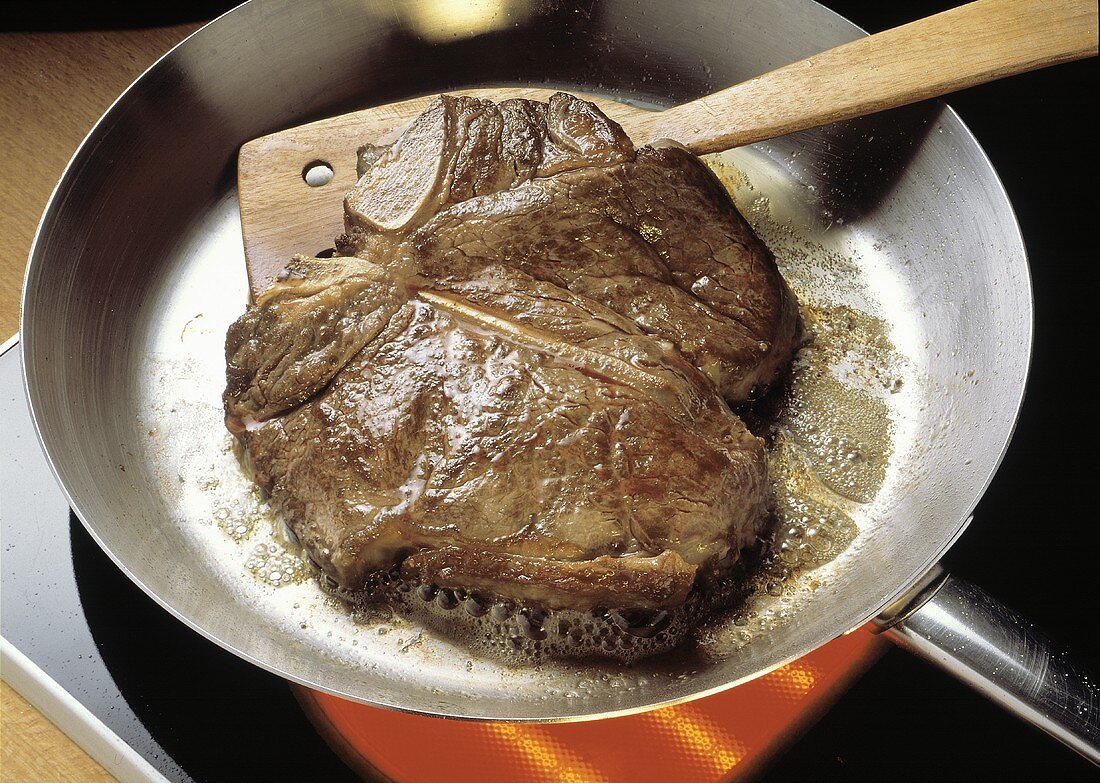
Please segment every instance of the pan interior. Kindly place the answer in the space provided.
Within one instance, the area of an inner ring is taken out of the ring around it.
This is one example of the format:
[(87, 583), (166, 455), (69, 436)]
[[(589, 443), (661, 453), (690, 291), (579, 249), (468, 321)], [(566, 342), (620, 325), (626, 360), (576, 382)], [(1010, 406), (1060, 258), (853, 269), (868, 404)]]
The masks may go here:
[[(282, 528), (238, 465), (219, 399), (225, 383), (223, 345), (227, 327), (245, 308), (247, 289), (238, 219), (232, 198), (228, 198), (193, 230), (175, 285), (161, 288), (150, 309), (158, 315), (148, 326), (135, 393), (138, 437), (134, 456), (155, 486), (169, 524), (180, 533), (185, 569), (205, 569), (221, 593), (251, 610), (274, 640), (283, 636), (354, 671), (383, 671), (396, 682), (436, 689), (462, 701), (435, 706), (436, 711), (467, 709), (486, 699), (499, 699), (503, 681), (520, 699), (566, 697), (579, 711), (594, 703), (606, 710), (606, 682), (628, 694), (636, 691), (663, 700), (674, 697), (677, 682), (713, 666), (694, 656), (677, 656), (628, 668), (615, 665), (544, 663), (537, 669), (505, 666), (473, 656), (461, 644), (387, 612), (351, 612), (319, 587)], [(875, 533), (876, 523), (900, 489), (905, 454), (913, 449), (918, 407), (925, 392), (916, 363), (924, 335), (904, 288), (872, 240), (832, 215), (765, 149), (745, 149), (719, 155), (711, 164), (730, 185), (742, 209), (769, 240), (802, 299), (842, 304), (884, 319), (898, 354), (913, 358), (888, 369), (901, 380), (899, 391), (879, 395), (888, 405), (896, 457), (878, 497), (854, 514), (860, 531), (849, 553), (792, 581), (786, 596), (755, 596), (750, 609), (756, 616), (715, 629), (712, 652), (745, 677), (770, 664), (761, 653), (775, 643), (774, 632), (800, 611), (826, 612), (828, 586)]]
[[(893, 425), (893, 454), (880, 492), (854, 514), (859, 535), (837, 559), (801, 577), (788, 595), (758, 597), (751, 625), (729, 627), (712, 660), (680, 655), (637, 665), (554, 663), (514, 668), (472, 656), (460, 645), (394, 617), (348, 613), (308, 578), (238, 467), (221, 419), (225, 329), (243, 310), (248, 292), (231, 167), (236, 147), (264, 131), (227, 110), (190, 120), (221, 139), (213, 155), (156, 97), (156, 78), (175, 84), (172, 68), (183, 67), (209, 104), (228, 100), (225, 75), (206, 72), (186, 47), (144, 79), (153, 83), (114, 108), (76, 158), (49, 207), (33, 252), (24, 307), (25, 368), (32, 408), (53, 465), (87, 527), (125, 571), (172, 612), (221, 644), (286, 677), (357, 700), (454, 717), (551, 720), (605, 715), (705, 694), (769, 670), (864, 622), (925, 569), (956, 536), (1007, 442), (1021, 394), (1029, 347), (1030, 305), (1026, 266), (1009, 206), (981, 151), (955, 116), (937, 105), (802, 134), (721, 155), (715, 167), (731, 182), (738, 205), (757, 222), (801, 294), (844, 304), (882, 319), (899, 355), (899, 389), (882, 397)], [(779, 9), (816, 51), (856, 33), (820, 7), (800, 3)], [(630, 84), (612, 91), (584, 71), (558, 82), (565, 89), (670, 102), (683, 96), (648, 92), (641, 60)], [(214, 44), (255, 11), (246, 5), (184, 45)], [(174, 143), (179, 160), (143, 158), (151, 131), (160, 151)], [(312, 118), (304, 107), (287, 106), (276, 122), (283, 127)], [(761, 56), (727, 81), (777, 65)], [(690, 12), (703, 20), (715, 9), (701, 2)], [(778, 49), (784, 63), (804, 53)], [(121, 160), (131, 167), (119, 173), (106, 162)], [(311, 77), (320, 89), (334, 76)], [(814, 19), (825, 26), (813, 40)]]

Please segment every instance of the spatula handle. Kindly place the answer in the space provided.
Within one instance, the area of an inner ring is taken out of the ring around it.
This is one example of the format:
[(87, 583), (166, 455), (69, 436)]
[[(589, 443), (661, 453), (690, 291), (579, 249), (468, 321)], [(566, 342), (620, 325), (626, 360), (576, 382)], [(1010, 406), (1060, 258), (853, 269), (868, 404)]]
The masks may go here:
[(980, 0), (972, 3), (834, 48), (697, 100), (631, 123), (634, 139), (674, 138), (697, 154), (717, 152), (797, 131), (912, 103), (999, 78), (1097, 54), (1097, 0)]

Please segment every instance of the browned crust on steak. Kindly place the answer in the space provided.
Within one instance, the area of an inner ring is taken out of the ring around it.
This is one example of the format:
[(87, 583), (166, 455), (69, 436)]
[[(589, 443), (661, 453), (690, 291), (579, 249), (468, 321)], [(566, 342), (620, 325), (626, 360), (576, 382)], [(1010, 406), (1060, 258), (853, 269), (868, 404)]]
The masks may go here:
[(634, 555), (617, 557), (604, 555), (585, 561), (565, 561), (492, 552), (480, 552), (451, 547), (423, 551), (406, 558), (401, 567), (402, 576), (424, 583), (433, 583), (441, 587), (465, 589), (504, 599), (531, 602), (553, 609), (588, 610), (614, 602), (615, 606), (648, 609), (666, 608), (682, 604), (687, 598), (695, 579), (697, 567), (686, 563), (677, 553), (667, 550), (655, 556)]

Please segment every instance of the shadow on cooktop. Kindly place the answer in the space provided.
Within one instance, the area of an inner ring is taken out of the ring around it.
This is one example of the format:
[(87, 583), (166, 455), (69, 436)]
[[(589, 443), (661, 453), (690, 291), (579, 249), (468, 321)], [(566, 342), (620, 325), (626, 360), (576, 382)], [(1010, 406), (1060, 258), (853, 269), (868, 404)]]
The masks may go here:
[(256, 780), (323, 780), (329, 783), (359, 780), (328, 748), (301, 710), (285, 681), (228, 653), (197, 634), (153, 602), (110, 561), (76, 518), (70, 515), (73, 566), (80, 600), (92, 635), (110, 673), (131, 710), (163, 748), (195, 781)]

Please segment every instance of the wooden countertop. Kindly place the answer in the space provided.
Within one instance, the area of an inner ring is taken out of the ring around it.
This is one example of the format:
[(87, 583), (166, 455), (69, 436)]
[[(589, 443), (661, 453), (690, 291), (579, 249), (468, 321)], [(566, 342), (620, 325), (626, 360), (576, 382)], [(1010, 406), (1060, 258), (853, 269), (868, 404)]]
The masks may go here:
[[(157, 58), (200, 25), (186, 25), (136, 30), (0, 34), (0, 133), (6, 158), (0, 172), (0, 343), (18, 330), (20, 293), (30, 244), (42, 210), (66, 163), (90, 127), (123, 89)], [(0, 688), (0, 781), (109, 781), (115, 779), (5, 683)]]

